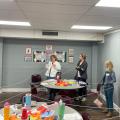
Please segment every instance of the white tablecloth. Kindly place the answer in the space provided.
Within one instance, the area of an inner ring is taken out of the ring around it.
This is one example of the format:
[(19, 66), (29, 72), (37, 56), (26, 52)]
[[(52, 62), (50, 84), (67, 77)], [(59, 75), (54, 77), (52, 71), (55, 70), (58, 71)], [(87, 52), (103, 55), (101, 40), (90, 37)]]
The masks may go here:
[[(78, 84), (78, 82), (76, 82), (76, 80), (70, 79), (69, 80), (64, 80), (64, 81), (74, 82), (75, 84), (72, 84), (70, 86), (57, 86), (55, 84), (56, 83), (56, 80), (53, 79), (50, 79), (50, 80), (44, 80), (43, 82), (41, 82), (41, 85), (47, 88), (58, 89), (62, 90), (63, 89), (63, 90), (73, 90), (73, 89), (79, 89), (79, 88), (83, 88), (84, 86), (83, 85), (87, 84), (83, 82), (80, 82), (80, 84)], [(80, 85), (81, 84), (81, 85)]]

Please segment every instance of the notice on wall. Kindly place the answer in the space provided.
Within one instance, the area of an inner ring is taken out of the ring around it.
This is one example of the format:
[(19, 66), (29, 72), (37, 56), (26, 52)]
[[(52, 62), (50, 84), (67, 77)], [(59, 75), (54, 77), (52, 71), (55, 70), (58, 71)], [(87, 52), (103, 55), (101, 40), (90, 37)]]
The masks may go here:
[(46, 62), (49, 62), (50, 61), (50, 57), (53, 53), (52, 48), (53, 50), (53, 46), (51, 45), (46, 45), (46, 52), (45, 50), (46, 56)]
[(32, 62), (32, 56), (25, 56), (24, 59), (25, 62)]
[(74, 49), (70, 48), (68, 50), (68, 63), (73, 63), (74, 61)]
[(26, 54), (27, 55), (31, 55), (32, 53), (32, 48), (31, 47), (27, 47), (25, 52)]
[(46, 60), (46, 55), (45, 51), (39, 51), (37, 50), (33, 52), (33, 61), (36, 62), (45, 62)]
[(73, 56), (74, 54), (74, 49), (70, 49), (72, 48), (68, 49), (68, 54), (69, 56)]
[(46, 51), (52, 51), (52, 45), (46, 45)]
[(69, 56), (68, 59), (68, 63), (73, 63), (74, 56), (73, 58), (73, 56)]
[(59, 62), (66, 62), (66, 52), (64, 51), (56, 51), (55, 50), (54, 55), (56, 55)]

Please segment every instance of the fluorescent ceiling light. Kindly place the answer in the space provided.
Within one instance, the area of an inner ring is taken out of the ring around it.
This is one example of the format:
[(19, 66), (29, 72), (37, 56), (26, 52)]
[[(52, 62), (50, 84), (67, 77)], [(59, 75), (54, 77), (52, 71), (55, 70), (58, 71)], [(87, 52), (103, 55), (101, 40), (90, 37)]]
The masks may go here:
[(8, 1), (9, 3), (9, 1), (12, 2), (15, 0), (0, 0), (1, 3), (1, 1), (4, 2)]
[(101, 0), (94, 6), (105, 7), (120, 7), (120, 0)]
[(111, 28), (113, 27), (107, 26), (84, 26), (78, 25), (74, 25), (70, 28), (73, 29), (82, 29), (95, 30), (106, 30)]
[(12, 21), (0, 21), (0, 25), (8, 25), (21, 26), (30, 26), (32, 25), (28, 22), (24, 22)]

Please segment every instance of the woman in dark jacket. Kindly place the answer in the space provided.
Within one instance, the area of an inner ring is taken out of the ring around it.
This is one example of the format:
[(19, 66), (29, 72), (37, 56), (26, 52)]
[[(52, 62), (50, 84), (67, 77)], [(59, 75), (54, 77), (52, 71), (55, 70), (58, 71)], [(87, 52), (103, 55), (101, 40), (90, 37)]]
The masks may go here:
[[(79, 60), (77, 65), (76, 68), (77, 72), (76, 73), (75, 78), (78, 82), (81, 81), (85, 82), (86, 84), (87, 77), (87, 69), (88, 65), (86, 61), (86, 55), (83, 53), (81, 53), (80, 56), (80, 60)], [(75, 100), (78, 100), (82, 98), (82, 101), (86, 101), (87, 92), (87, 88), (86, 85), (84, 87), (79, 89), (78, 92), (79, 96), (78, 99)]]

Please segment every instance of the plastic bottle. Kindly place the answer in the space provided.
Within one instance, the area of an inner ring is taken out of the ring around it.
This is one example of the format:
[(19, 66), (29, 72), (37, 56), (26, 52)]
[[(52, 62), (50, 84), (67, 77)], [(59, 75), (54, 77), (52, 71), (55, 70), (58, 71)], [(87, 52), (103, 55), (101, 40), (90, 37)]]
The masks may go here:
[(4, 105), (4, 120), (9, 120), (10, 114), (10, 105), (7, 101)]
[(58, 74), (56, 77), (57, 83), (60, 83), (60, 76)]
[(27, 110), (24, 106), (22, 109), (22, 113), (21, 120), (27, 120), (28, 117)]
[(58, 114), (59, 120), (63, 120), (65, 108), (65, 103), (62, 103), (64, 102), (60, 99), (59, 103)]

